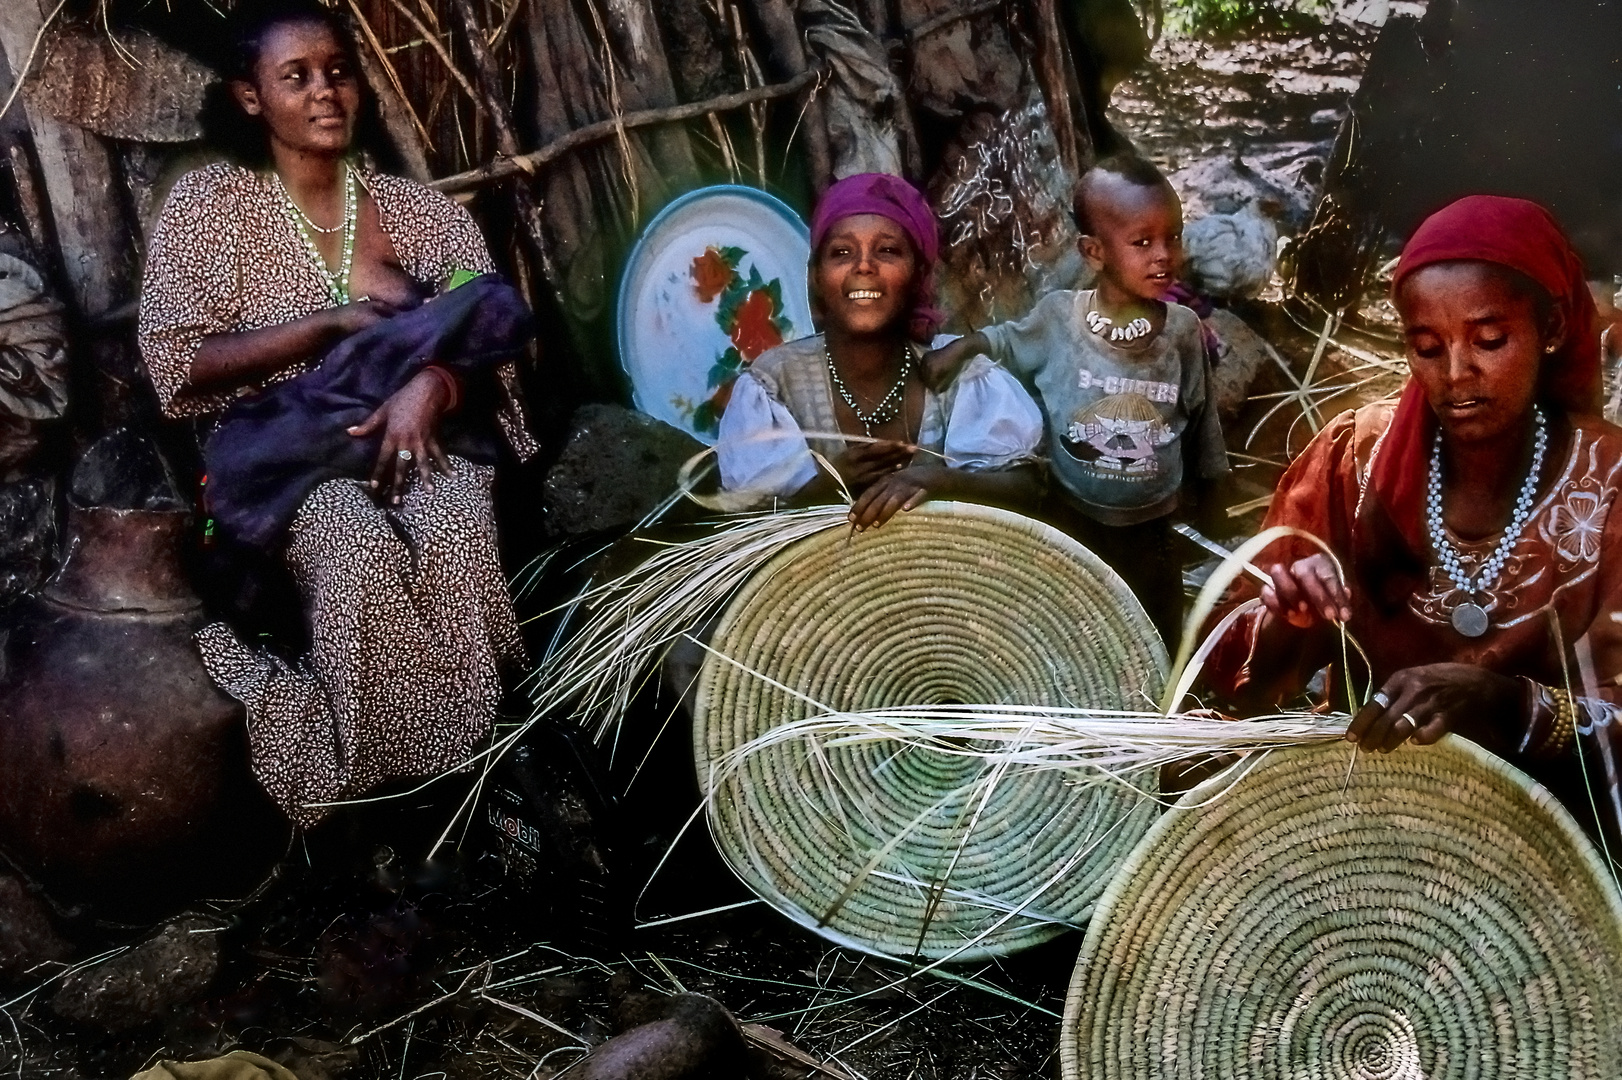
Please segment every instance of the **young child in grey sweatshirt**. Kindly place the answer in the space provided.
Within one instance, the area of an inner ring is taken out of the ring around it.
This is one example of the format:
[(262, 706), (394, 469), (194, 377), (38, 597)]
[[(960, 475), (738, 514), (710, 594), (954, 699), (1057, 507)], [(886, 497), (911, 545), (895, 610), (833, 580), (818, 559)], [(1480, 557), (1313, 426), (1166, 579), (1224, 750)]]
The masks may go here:
[(1175, 281), (1181, 262), (1182, 206), (1168, 182), (1152, 165), (1131, 155), (1116, 155), (1097, 163), (1077, 184), (1076, 207), (1082, 254), (1096, 273), (1095, 289), (1048, 293), (1022, 320), (986, 327), (930, 353), (924, 359), (924, 381), (935, 388), (948, 385), (969, 358), (981, 352), (1007, 367), (1033, 390), (1046, 420), (1052, 478), (1050, 517), (1117, 570), (1136, 593), (1169, 646), (1176, 647), (1183, 607), (1181, 568), (1169, 522), (1191, 480), (1221, 477), (1229, 469), (1198, 318), (1191, 309), (1161, 299)]

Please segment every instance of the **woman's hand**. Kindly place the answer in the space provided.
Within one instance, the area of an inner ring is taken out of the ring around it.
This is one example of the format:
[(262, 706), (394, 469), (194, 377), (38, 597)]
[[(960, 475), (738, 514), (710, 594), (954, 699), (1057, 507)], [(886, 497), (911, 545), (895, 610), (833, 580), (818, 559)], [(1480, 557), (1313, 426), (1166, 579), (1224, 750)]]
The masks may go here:
[(1322, 622), (1347, 622), (1351, 617), (1351, 595), (1346, 585), (1340, 581), (1333, 562), (1326, 554), (1316, 553), (1289, 564), (1274, 564), (1268, 571), (1272, 583), (1261, 588), (1261, 598), (1269, 613), (1301, 629), (1310, 628)]
[(853, 489), (863, 489), (885, 476), (905, 467), (912, 459), (918, 448), (906, 443), (890, 440), (881, 440), (869, 443), (852, 443), (832, 462), (847, 486)]
[(432, 491), (434, 471), (448, 475), (453, 471), (437, 439), (437, 421), (448, 402), (444, 383), (431, 372), (422, 371), (388, 399), (362, 423), (348, 429), (350, 435), (361, 439), (382, 430), (383, 437), (370, 482), (379, 499), (399, 504), (413, 466), (425, 486)]
[(334, 336), (340, 340), (366, 329), (399, 313), (400, 308), (388, 302), (367, 298), (336, 307), (325, 309), (322, 314), (329, 319)]
[(881, 526), (899, 511), (910, 511), (929, 498), (931, 493), (931, 468), (914, 466), (889, 473), (873, 483), (857, 498), (850, 511), (849, 520), (856, 531)]
[(257, 329), (209, 335), (200, 343), (188, 373), (187, 390), (192, 393), (209, 394), (233, 391), (245, 386), (259, 386), (267, 377), (319, 357), (343, 339), (393, 316), (401, 309), (384, 301), (368, 300), (325, 309), (291, 321)]
[(1425, 746), (1434, 743), (1450, 730), (1492, 749), (1501, 749), (1524, 711), (1525, 695), (1519, 681), (1470, 663), (1442, 663), (1406, 668), (1392, 675), (1354, 718), (1345, 736), (1365, 751), (1389, 752), (1408, 739)]

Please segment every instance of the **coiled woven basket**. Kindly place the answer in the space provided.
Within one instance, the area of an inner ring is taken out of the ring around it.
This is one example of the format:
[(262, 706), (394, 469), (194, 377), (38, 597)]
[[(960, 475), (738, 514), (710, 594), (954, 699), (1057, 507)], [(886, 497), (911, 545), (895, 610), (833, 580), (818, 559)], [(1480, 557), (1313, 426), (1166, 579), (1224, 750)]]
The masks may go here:
[(1451, 736), (1432, 747), (1406, 746), (1389, 755), (1353, 755), (1346, 744), (1274, 752), (1220, 799), (1221, 778), (1190, 793), (1162, 817), (1133, 852), (1097, 907), (1072, 980), (1060, 1042), (1063, 1080), (1222, 1077), (1273, 1080), (1443, 1080), (1513, 1076), (1527, 1080), (1622, 1077), (1622, 898), (1593, 846), (1547, 790), (1475, 744)]
[[(1168, 668), (1165, 649), (1135, 598), (1112, 570), (1061, 532), (1017, 514), (971, 504), (933, 503), (852, 538), (844, 529), (815, 536), (783, 551), (743, 588), (719, 621), (711, 646), (764, 678), (710, 655), (699, 676), (695, 713), (695, 751), (701, 787), (710, 792), (717, 763), (776, 725), (824, 712), (939, 702), (1143, 707), (1157, 696)], [(1154, 805), (1122, 787), (1075, 790), (1060, 771), (997, 774), (987, 759), (889, 742), (815, 748), (798, 740), (750, 753), (714, 794), (709, 825), (723, 855), (745, 884), (791, 919), (840, 944), (883, 955), (968, 960), (1029, 947), (1079, 923), (1154, 817)], [(1134, 778), (1152, 791), (1156, 777)]]

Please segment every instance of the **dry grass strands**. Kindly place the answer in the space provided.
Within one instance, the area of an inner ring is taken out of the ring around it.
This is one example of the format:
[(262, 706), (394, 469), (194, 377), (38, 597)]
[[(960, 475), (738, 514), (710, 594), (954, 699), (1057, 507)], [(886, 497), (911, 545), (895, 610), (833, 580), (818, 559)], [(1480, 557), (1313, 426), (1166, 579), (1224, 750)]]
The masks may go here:
[(1189, 793), (1180, 804), (1200, 812), (1171, 811), (1151, 829), (1101, 900), (1087, 934), (1072, 982), (1060, 1044), (1063, 1079), (1158, 1080), (1240, 1075), (1257, 1080), (1456, 1080), (1477, 1076), (1562, 1080), (1622, 1076), (1622, 898), (1577, 824), (1543, 787), (1472, 743), (1451, 736), (1434, 747), (1405, 746), (1390, 755), (1363, 756), (1347, 778), (1352, 749), (1344, 744), (1272, 754), (1212, 803), (1214, 781)]
[[(773, 728), (718, 760), (707, 784), (707, 819), (734, 871), (768, 902), (798, 922), (845, 945), (911, 959), (922, 954), (855, 938), (837, 929), (843, 910), (859, 892), (884, 887), (874, 875), (927, 897), (913, 937), (924, 940), (942, 909), (979, 909), (985, 918), (972, 935), (927, 953), (937, 962), (978, 959), (999, 939), (1036, 919), (1054, 927), (1083, 917), (1043, 915), (1070, 886), (1070, 876), (1098, 861), (1123, 857), (1124, 845), (1092, 841), (1098, 828), (1057, 820), (1063, 813), (1095, 818), (1116, 801), (1147, 804), (1159, 799), (1153, 787), (1142, 787), (1161, 767), (1342, 740), (1346, 715), (1283, 714), (1244, 721), (1143, 712), (992, 705), (936, 705), (817, 715)], [(999, 842), (1012, 844), (1027, 880), (970, 889), (951, 880), (967, 855), (990, 856)], [(815, 843), (827, 843), (827, 873), (848, 875), (839, 894), (819, 911), (806, 910), (804, 892), (817, 869), (792, 863), (794, 843), (807, 855)], [(1118, 828), (1130, 839), (1147, 808), (1102, 824), (1101, 840)], [(926, 773), (922, 794), (946, 793), (903, 822), (904, 813), (926, 799), (905, 786)], [(920, 856), (953, 872), (926, 881), (914, 864)], [(1054, 830), (1053, 844), (1025, 842), (1017, 833)], [(866, 785), (851, 773), (879, 761)], [(1255, 760), (1235, 763), (1225, 775), (1242, 776)], [(767, 802), (759, 793), (762, 776), (774, 783)], [(784, 808), (801, 804), (811, 813), (785, 813)], [(898, 774), (887, 781), (878, 775), (888, 768)], [(799, 835), (784, 841), (785, 824)]]
[(1152, 820), (1153, 773), (1129, 775), (1127, 784), (1073, 786), (1061, 769), (1025, 770), (1003, 754), (949, 754), (884, 738), (833, 745), (792, 737), (728, 757), (779, 726), (827, 712), (857, 713), (901, 705), (970, 702), (1109, 709), (1151, 706), (1165, 676), (1166, 652), (1141, 608), (1115, 573), (1061, 532), (1016, 514), (971, 504), (932, 503), (867, 533), (817, 535), (784, 552), (757, 573), (726, 610), (699, 678), (694, 748), (701, 782), (726, 781), (712, 805), (711, 828), (724, 855), (750, 887), (787, 915), (835, 942), (882, 955), (967, 961), (1036, 944), (1083, 920), (1117, 865)]
[(666, 545), (632, 571), (584, 591), (571, 602), (569, 623), (579, 624), (548, 653), (533, 676), (532, 697), (535, 717), (572, 704), (574, 716), (602, 743), (614, 732), (644, 678), (679, 636), (694, 630), (724, 605), (742, 583), (786, 547), (802, 539), (845, 525), (848, 511), (844, 506), (824, 506), (745, 516), (698, 540)]

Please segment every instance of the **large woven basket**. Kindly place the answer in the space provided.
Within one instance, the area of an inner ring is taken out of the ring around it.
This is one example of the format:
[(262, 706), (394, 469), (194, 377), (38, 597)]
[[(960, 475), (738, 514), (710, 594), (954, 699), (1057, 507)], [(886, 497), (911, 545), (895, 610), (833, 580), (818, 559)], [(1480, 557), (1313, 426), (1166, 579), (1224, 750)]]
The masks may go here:
[[(1162, 688), (1166, 651), (1141, 608), (1119, 577), (1083, 547), (1044, 524), (1004, 511), (968, 504), (934, 503), (853, 538), (844, 529), (810, 538), (784, 551), (752, 579), (724, 612), (711, 646), (759, 675), (710, 656), (701, 671), (696, 697), (695, 750), (701, 786), (709, 790), (718, 761), (777, 725), (823, 712), (939, 702), (1146, 707)], [(1082, 920), (1154, 816), (1154, 806), (1126, 788), (1076, 790), (1059, 771), (1000, 774), (992, 784), (985, 759), (884, 742), (811, 750), (801, 740), (752, 753), (716, 792), (710, 824), (720, 850), (741, 879), (778, 910), (835, 942), (884, 955), (965, 960), (1009, 952), (1050, 938)], [(1135, 778), (1152, 789), (1154, 776)]]
[(1241, 1077), (1251, 1080), (1445, 1080), (1468, 1077), (1566, 1080), (1622, 1077), (1622, 899), (1598, 855), (1569, 815), (1544, 788), (1474, 744), (1451, 736), (1435, 746), (1355, 758), (1346, 744), (1274, 753), (1222, 798), (1211, 782), (1190, 793), (1170, 812), (1145, 836), (1097, 907), (1072, 981), (1060, 1043), (1063, 1079)]

